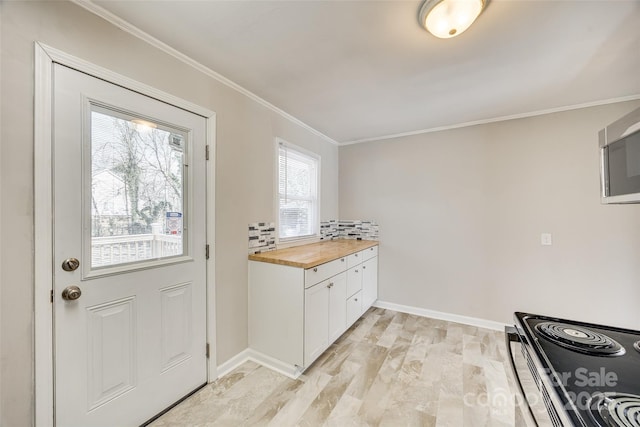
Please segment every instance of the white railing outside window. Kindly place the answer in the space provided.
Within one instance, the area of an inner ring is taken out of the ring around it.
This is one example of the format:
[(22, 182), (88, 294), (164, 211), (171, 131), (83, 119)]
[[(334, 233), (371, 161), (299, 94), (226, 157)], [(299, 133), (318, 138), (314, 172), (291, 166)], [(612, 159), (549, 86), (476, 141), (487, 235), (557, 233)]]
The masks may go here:
[(178, 255), (182, 255), (182, 236), (162, 234), (140, 234), (134, 235), (97, 237), (92, 238), (92, 266), (97, 267), (166, 257)]

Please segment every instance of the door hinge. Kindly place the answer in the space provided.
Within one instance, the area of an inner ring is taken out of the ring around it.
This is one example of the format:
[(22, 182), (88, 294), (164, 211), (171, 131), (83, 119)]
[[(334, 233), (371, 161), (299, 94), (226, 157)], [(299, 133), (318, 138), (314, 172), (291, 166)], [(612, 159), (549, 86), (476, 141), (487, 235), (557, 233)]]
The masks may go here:
[(54, 293), (53, 288), (50, 292), (50, 302), (53, 303), (54, 301)]
[(209, 359), (210, 357), (210, 347), (209, 343), (206, 343), (206, 358)]
[(205, 148), (205, 156), (206, 160), (209, 160), (209, 145), (206, 145)]
[(210, 257), (210, 247), (208, 243), (205, 248), (205, 258), (208, 260)]

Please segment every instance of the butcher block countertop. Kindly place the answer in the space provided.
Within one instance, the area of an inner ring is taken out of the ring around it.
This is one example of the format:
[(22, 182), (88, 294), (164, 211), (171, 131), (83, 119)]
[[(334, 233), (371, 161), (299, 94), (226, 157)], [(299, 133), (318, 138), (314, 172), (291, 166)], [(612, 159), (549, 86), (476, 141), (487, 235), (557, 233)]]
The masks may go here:
[(249, 260), (271, 263), (307, 269), (332, 261), (363, 250), (378, 245), (378, 241), (366, 240), (359, 240), (339, 239), (337, 240), (326, 241), (256, 254), (249, 255)]

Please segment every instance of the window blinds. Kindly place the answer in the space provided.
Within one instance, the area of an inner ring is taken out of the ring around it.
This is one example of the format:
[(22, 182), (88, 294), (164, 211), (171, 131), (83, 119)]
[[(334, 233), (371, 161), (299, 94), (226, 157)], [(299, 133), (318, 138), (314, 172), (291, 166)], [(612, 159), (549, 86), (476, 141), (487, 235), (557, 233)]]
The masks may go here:
[(297, 150), (281, 142), (279, 146), (278, 167), (279, 217), (279, 237), (282, 239), (309, 236), (316, 234), (317, 212), (318, 208), (317, 201), (317, 182), (318, 160)]

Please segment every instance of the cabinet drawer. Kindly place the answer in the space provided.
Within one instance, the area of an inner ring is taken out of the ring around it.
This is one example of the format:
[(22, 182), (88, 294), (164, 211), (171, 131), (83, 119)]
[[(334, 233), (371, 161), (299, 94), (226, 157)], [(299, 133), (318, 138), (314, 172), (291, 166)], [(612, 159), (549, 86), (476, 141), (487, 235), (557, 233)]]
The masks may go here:
[(362, 303), (361, 292), (359, 292), (347, 299), (347, 327), (349, 327), (361, 316), (362, 312)]
[(346, 265), (347, 263), (345, 258), (340, 258), (333, 261), (305, 270), (305, 289), (313, 285), (329, 278), (346, 270), (347, 266)]
[(356, 266), (347, 270), (347, 297), (351, 296), (362, 289), (362, 275), (363, 277), (362, 269), (362, 265), (356, 265)]
[(378, 246), (373, 246), (362, 251), (361, 253), (362, 253), (361, 257), (362, 257), (361, 261), (365, 261), (374, 257), (378, 255)]
[(349, 269), (363, 262), (362, 255), (363, 257), (362, 252), (357, 252), (347, 256), (347, 269)]

